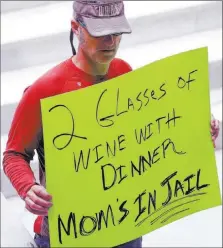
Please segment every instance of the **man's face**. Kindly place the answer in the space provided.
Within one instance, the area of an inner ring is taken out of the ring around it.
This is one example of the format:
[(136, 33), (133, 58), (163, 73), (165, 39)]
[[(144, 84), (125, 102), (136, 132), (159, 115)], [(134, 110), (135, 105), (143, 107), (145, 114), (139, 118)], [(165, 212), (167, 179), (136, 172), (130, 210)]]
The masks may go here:
[(101, 37), (92, 37), (86, 29), (79, 24), (79, 36), (78, 34), (79, 40), (79, 45), (80, 47), (83, 51), (91, 60), (96, 62), (99, 63), (106, 64), (110, 62), (115, 56), (117, 52), (121, 39), (121, 35), (109, 35)]

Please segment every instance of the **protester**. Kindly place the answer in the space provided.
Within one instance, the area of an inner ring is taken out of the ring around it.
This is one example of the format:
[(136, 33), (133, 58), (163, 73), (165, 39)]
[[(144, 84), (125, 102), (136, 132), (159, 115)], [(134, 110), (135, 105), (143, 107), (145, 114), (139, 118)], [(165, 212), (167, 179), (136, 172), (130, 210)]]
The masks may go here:
[[(3, 165), (4, 171), (17, 191), (19, 195), (25, 202), (26, 209), (32, 213), (38, 215), (34, 225), (35, 241), (38, 247), (50, 247), (49, 233), (48, 228), (48, 211), (52, 204), (52, 196), (45, 190), (45, 165), (44, 152), (43, 133), (41, 119), (40, 99), (91, 86), (98, 83), (114, 78), (131, 71), (132, 69), (128, 63), (115, 57), (123, 34), (131, 33), (131, 29), (126, 19), (124, 12), (124, 5), (122, 0), (78, 0), (73, 2), (73, 18), (71, 22), (71, 34), (70, 38), (73, 52), (73, 56), (51, 69), (38, 79), (29, 87), (25, 90), (14, 115), (9, 134), (5, 153), (4, 151)], [(38, 184), (30, 167), (30, 161), (33, 160), (35, 149), (37, 153), (39, 161), (39, 166), (40, 184)], [(142, 247), (142, 237), (124, 244), (117, 247), (127, 248)], [(217, 138), (219, 128), (215, 120), (211, 126), (211, 132), (213, 135), (213, 141)], [(77, 55), (73, 45), (73, 33), (79, 41)]]

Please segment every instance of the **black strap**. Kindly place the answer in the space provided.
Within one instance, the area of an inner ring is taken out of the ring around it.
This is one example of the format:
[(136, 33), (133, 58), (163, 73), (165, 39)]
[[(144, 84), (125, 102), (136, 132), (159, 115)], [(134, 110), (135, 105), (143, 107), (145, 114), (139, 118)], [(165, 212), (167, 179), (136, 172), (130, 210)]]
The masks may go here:
[(76, 55), (76, 51), (73, 44), (73, 32), (71, 28), (70, 33), (70, 42), (72, 50), (73, 55)]

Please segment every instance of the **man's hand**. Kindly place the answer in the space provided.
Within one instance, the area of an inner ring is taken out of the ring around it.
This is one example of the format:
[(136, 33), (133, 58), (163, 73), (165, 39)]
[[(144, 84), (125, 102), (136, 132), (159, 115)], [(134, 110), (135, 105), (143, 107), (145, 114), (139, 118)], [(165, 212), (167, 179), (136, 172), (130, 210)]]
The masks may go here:
[(39, 185), (35, 185), (31, 187), (31, 188), (27, 193), (25, 200), (25, 206), (28, 211), (34, 214), (43, 216), (48, 215), (48, 211), (52, 204), (51, 199), (52, 201), (52, 197), (51, 195), (47, 193), (46, 189), (42, 186)]
[(211, 130), (212, 142), (213, 140), (214, 148), (215, 146), (216, 148), (215, 141), (219, 134), (219, 129), (220, 129), (219, 125), (219, 121), (215, 119), (212, 119), (211, 122)]

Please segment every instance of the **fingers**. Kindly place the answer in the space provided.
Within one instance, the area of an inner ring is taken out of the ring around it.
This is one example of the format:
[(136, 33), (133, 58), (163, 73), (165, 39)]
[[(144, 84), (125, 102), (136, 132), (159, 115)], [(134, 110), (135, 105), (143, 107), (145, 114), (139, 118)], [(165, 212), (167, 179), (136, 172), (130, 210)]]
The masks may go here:
[(211, 121), (211, 125), (212, 129), (219, 129), (219, 124), (221, 123), (217, 120), (215, 119)]
[(34, 185), (27, 193), (25, 200), (27, 210), (34, 214), (41, 215), (48, 215), (48, 211), (52, 204), (51, 199), (52, 201), (52, 196), (49, 194), (47, 192), (44, 187), (43, 187), (39, 185)]
[(210, 133), (211, 131), (212, 141), (215, 149), (216, 147), (215, 140), (216, 140), (219, 134), (220, 128), (219, 124), (221, 123), (217, 120), (216, 119), (212, 119), (211, 122), (211, 128)]
[(44, 208), (48, 208), (52, 206), (52, 203), (49, 201), (43, 200), (45, 199), (40, 197), (42, 196), (39, 197), (37, 194), (36, 195), (34, 191), (30, 191), (27, 193), (27, 197), (33, 202), (37, 205)]
[(52, 196), (49, 194), (47, 192), (45, 188), (41, 186), (37, 185), (36, 185), (32, 187), (32, 191), (38, 196), (43, 199), (47, 201), (51, 201), (52, 200)]
[(213, 136), (212, 135), (212, 140), (214, 147), (215, 149), (216, 147), (215, 142), (216, 138)]
[(36, 204), (33, 202), (28, 198), (27, 197), (26, 202), (25, 208), (30, 212), (36, 215), (44, 216), (48, 215), (48, 211), (44, 210), (37, 210), (36, 208)]
[(49, 208), (46, 208), (39, 205), (34, 202), (27, 196), (25, 199), (26, 207), (26, 209), (30, 211), (31, 213), (43, 215), (47, 215), (48, 213)]
[(214, 121), (214, 125), (215, 129), (219, 129), (219, 126), (220, 122), (219, 121), (215, 119)]
[(211, 134), (214, 138), (215, 140), (218, 136), (220, 127), (219, 126), (219, 121), (214, 119), (214, 120), (211, 121)]

